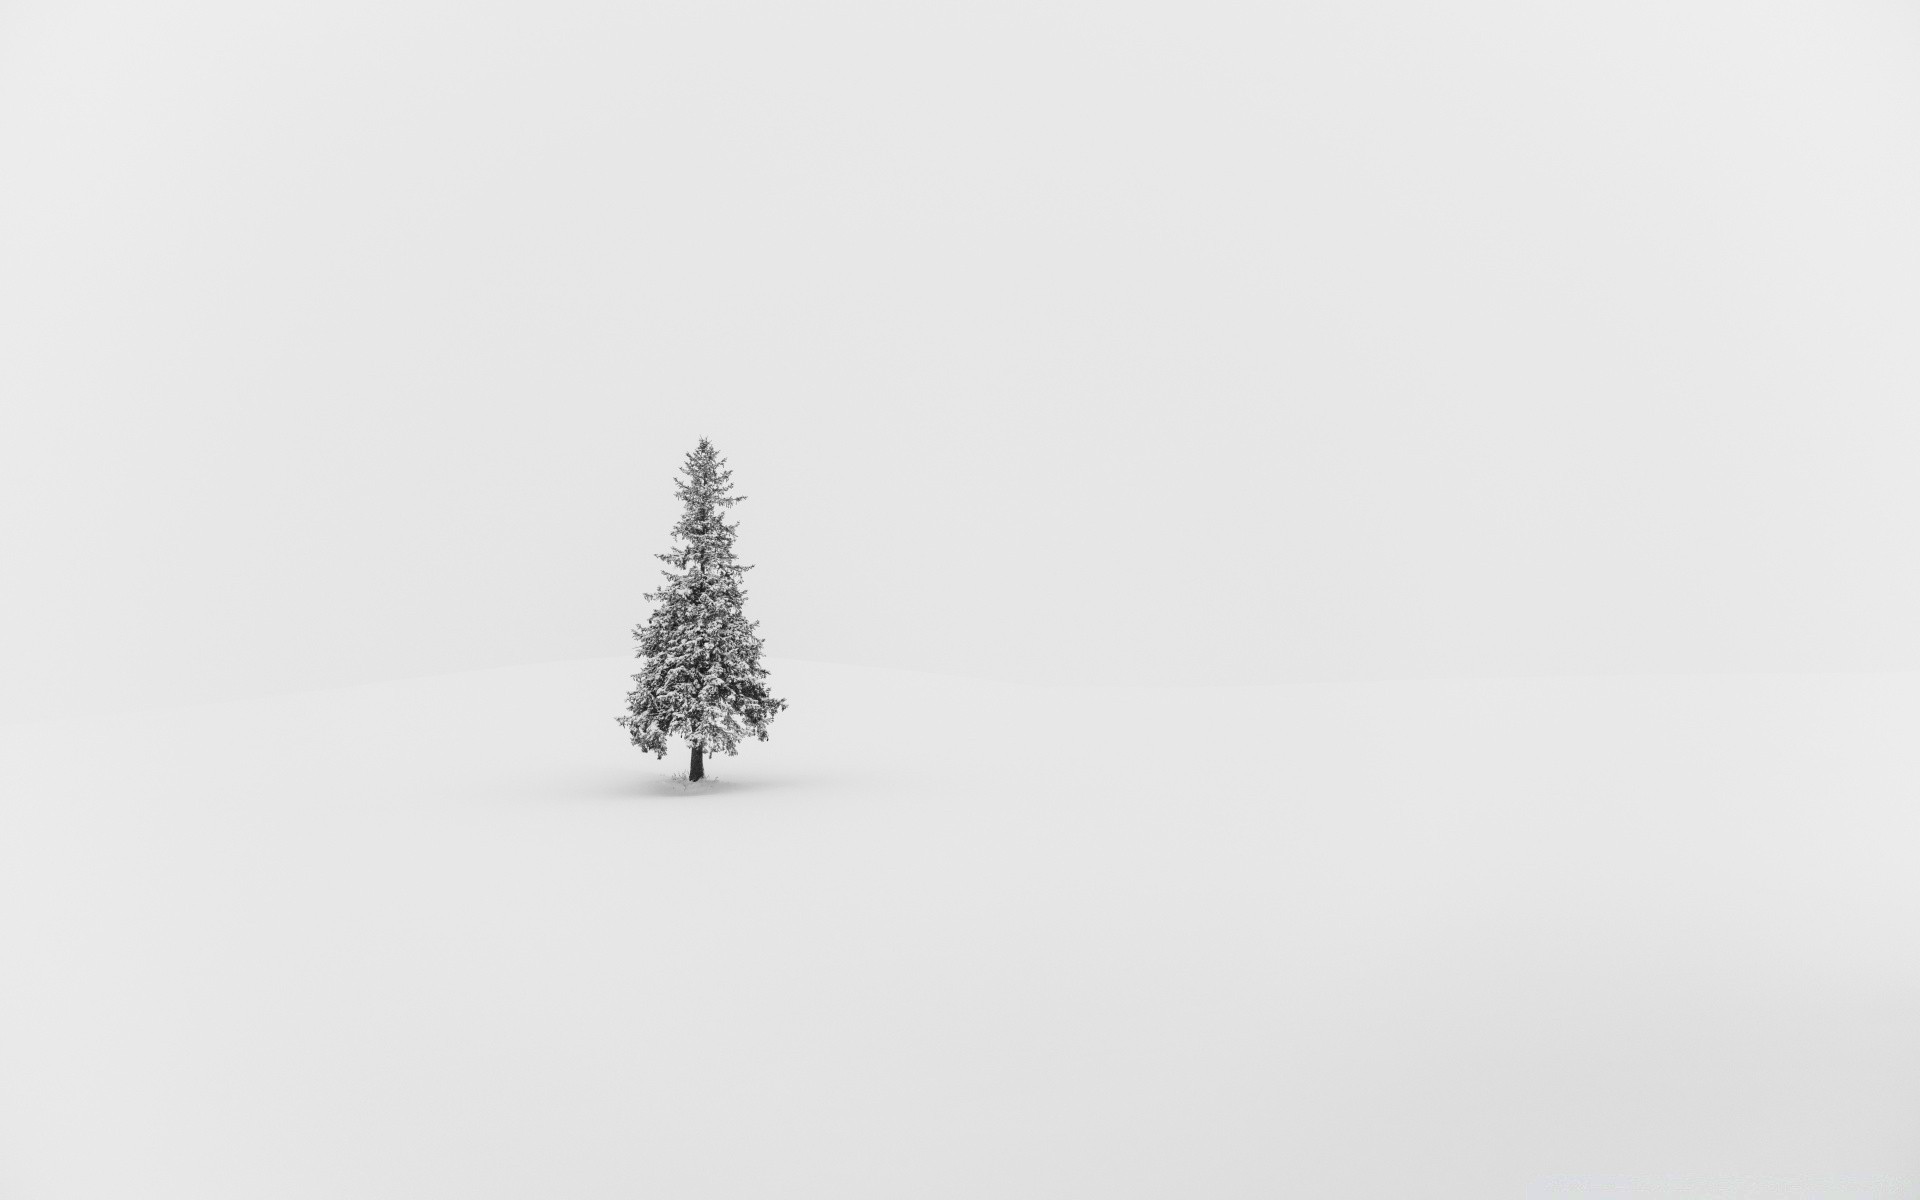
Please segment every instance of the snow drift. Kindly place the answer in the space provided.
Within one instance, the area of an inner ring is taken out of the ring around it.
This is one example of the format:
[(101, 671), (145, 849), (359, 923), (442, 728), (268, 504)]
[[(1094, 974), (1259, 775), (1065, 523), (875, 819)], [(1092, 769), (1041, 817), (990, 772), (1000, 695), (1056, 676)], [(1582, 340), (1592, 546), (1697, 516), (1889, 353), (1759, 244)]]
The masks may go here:
[(1920, 1187), (1920, 952), (1916, 951), (1920, 680), (1904, 675), (1421, 682), (1199, 689), (1014, 686), (776, 659), (773, 680), (794, 702), (772, 742), (717, 761), (710, 785), (686, 789), (612, 726), (631, 660), (567, 662), (0, 731), (0, 1192), (25, 1200), (96, 1198), (861, 1197), (1899, 1197)]

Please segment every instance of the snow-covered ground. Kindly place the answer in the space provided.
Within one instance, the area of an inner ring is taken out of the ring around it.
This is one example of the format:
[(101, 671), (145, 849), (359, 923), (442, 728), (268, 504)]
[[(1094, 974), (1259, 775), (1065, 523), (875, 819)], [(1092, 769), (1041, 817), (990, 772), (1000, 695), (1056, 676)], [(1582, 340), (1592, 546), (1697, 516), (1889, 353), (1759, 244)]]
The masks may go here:
[(1036, 687), (773, 659), (776, 688), (793, 701), (770, 742), (717, 762), (709, 785), (673, 784), (685, 762), (640, 756), (614, 724), (631, 661), (595, 659), (0, 730), (0, 1192), (10, 1200), (400, 1198), (1227, 1198), (1910, 1198), (1920, 1188), (1920, 679), (1900, 674), (1371, 683), (1204, 689)]

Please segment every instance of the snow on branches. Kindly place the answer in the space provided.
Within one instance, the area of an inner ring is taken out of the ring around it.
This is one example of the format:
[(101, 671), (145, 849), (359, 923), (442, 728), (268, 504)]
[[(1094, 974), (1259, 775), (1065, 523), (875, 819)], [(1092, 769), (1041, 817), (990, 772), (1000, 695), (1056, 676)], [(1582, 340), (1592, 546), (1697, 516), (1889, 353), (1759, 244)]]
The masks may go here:
[(768, 692), (756, 622), (744, 618), (741, 579), (749, 567), (736, 561), (732, 542), (738, 525), (724, 520), (724, 512), (744, 498), (730, 492), (731, 474), (709, 440), (703, 438), (685, 460), (675, 488), (684, 510), (672, 533), (674, 548), (657, 557), (667, 564), (664, 586), (645, 597), (655, 605), (646, 623), (633, 630), (644, 665), (627, 700), (628, 712), (616, 720), (629, 731), (632, 744), (663, 757), (669, 736), (688, 741), (691, 751), (690, 780), (701, 778), (703, 751), (734, 754), (743, 738), (767, 739), (767, 724), (787, 703)]

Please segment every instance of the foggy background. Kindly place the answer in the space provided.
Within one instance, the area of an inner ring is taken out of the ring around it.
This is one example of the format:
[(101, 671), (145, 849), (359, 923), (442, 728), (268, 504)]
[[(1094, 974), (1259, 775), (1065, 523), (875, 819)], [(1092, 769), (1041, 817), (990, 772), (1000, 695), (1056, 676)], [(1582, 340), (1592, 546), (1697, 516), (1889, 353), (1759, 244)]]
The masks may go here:
[(670, 475), (698, 436), (711, 436), (735, 467), (751, 601), (773, 655), (1022, 678), (1204, 682), (1433, 675), (1920, 668), (1920, 19), (1911, 5), (1851, 0), (1304, 4), (446, 3), (11, 2), (0, 17), (0, 718), (34, 717), (626, 651), (675, 514)]

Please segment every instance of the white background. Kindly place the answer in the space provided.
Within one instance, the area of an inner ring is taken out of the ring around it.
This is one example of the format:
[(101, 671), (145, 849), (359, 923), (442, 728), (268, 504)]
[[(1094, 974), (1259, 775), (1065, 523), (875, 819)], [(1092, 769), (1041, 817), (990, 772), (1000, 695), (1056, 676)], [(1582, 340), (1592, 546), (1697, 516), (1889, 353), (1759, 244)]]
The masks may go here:
[(1854, 0), (1304, 4), (454, 3), (348, 0), (321, 5), (19, 0), (0, 9), (0, 716), (45, 716), (623, 651), (674, 514), (668, 477), (697, 436), (712, 436), (736, 467), (753, 608), (775, 655), (1034, 678), (1156, 681), (1920, 666), (1920, 405), (1920, 22), (1910, 6)]
[[(1913, 1196), (1920, 1109), (1920, 673), (1920, 12), (1869, 2), (1017, 5), (105, 2), (0, 4), (0, 718), (70, 717), (0, 728), (0, 1194), (25, 1200), (1068, 1197), (1509, 1200), (1891, 1200)], [(683, 453), (705, 434), (738, 469), (743, 553), (784, 712), (772, 733), (689, 789), (614, 728)]]

